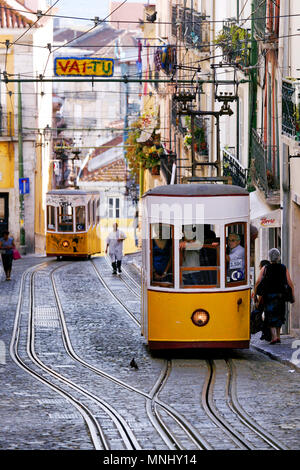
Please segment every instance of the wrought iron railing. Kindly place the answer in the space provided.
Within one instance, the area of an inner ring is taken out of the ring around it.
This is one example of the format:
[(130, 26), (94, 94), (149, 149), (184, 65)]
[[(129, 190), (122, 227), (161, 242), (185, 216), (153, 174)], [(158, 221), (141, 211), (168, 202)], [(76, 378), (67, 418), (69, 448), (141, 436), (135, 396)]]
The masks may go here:
[(236, 158), (233, 154), (233, 148), (223, 148), (223, 176), (232, 177), (232, 184), (245, 188), (247, 185), (248, 169), (243, 166)]
[(282, 133), (294, 139), (300, 143), (300, 80), (293, 81), (289, 80), (283, 80), (282, 85)]
[(226, 22), (228, 23), (224, 23), (223, 28), (224, 35), (226, 39), (221, 47), (225, 58), (229, 63), (235, 63), (244, 70), (245, 68), (249, 67), (250, 61), (250, 47), (251, 43), (250, 38), (250, 34), (248, 30), (244, 28), (241, 28), (234, 23), (230, 23)]
[(267, 145), (263, 142), (262, 137), (255, 129), (252, 129), (252, 139), (251, 162), (251, 176), (255, 185), (263, 191), (267, 197), (272, 196), (273, 193), (280, 189), (280, 182), (279, 177), (274, 168), (269, 155), (271, 149), (271, 154), (275, 154), (278, 157), (277, 147)]
[[(184, 8), (176, 6), (172, 6), (172, 26), (171, 30), (173, 36), (178, 38), (192, 47), (198, 49), (202, 52), (209, 52), (209, 23), (206, 19), (205, 16), (189, 8)], [(178, 30), (177, 26), (180, 26)]]

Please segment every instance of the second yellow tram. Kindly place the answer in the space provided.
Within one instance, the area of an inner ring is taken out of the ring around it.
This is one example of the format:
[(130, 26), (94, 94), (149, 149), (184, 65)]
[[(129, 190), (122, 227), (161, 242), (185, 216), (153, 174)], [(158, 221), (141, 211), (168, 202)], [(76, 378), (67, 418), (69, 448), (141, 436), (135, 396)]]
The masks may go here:
[(100, 232), (100, 218), (99, 214), (100, 200), (98, 192), (91, 192), (72, 189), (50, 190), (46, 195), (46, 210), (47, 214), (46, 229), (46, 255), (59, 257), (88, 257), (101, 251)]
[(142, 205), (143, 216), (142, 327), (142, 333), (146, 338), (150, 349), (195, 348), (248, 348), (250, 337), (250, 295), (249, 272), (250, 251), (249, 224), (249, 193), (238, 186), (214, 184), (184, 184), (155, 187), (144, 195)]

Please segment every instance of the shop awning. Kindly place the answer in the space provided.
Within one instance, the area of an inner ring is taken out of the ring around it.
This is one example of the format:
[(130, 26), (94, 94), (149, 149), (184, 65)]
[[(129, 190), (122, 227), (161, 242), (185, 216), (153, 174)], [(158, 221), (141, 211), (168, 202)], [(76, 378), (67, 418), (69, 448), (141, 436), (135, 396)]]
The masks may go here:
[(266, 203), (263, 197), (259, 193), (259, 191), (255, 191), (250, 194), (250, 216), (251, 224), (255, 225), (258, 228), (272, 228), (281, 226), (281, 212), (280, 208), (274, 209)]

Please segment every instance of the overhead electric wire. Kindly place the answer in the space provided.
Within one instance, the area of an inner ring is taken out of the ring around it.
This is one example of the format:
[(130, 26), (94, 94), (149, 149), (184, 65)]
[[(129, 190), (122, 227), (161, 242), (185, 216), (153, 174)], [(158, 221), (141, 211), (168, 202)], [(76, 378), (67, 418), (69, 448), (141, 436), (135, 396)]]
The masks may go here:
[[(60, 0), (56, 0), (54, 4), (55, 5), (50, 6), (48, 9), (45, 14), (39, 15), (38, 12), (36, 13), (38, 17), (36, 21), (31, 25), (15, 40), (11, 44), (11, 46), (15, 45), (19, 39), (20, 39), (24, 36), (39, 22), (41, 18), (47, 14)], [(35, 14), (27, 11), (26, 13)]]
[[(42, 16), (56, 18), (75, 20), (82, 21), (94, 22), (95, 18), (80, 17), (74, 16), (63, 15), (53, 14), (47, 14), (47, 12), (42, 14)], [(246, 18), (240, 18), (239, 21), (248, 21), (249, 19), (252, 21), (263, 19), (294, 17), (300, 16), (300, 12), (299, 14), (277, 15), (272, 15), (260, 17)], [(146, 21), (140, 20), (111, 20), (107, 21), (106, 19), (101, 21), (101, 23), (139, 24), (152, 24)], [(39, 11), (35, 12), (31, 12), (24, 10), (19, 9), (15, 9), (11, 7), (6, 7), (7, 10), (23, 13), (29, 13), (33, 15), (37, 15)], [(223, 23), (225, 20), (208, 20), (204, 15), (204, 21), (207, 23)], [(154, 24), (170, 25), (174, 24), (172, 22), (154, 21), (156, 22)], [(194, 24), (196, 21), (186, 21), (185, 24)], [(262, 0), (261, 4), (259, 4), (255, 11), (266, 1)], [(113, 13), (112, 11), (109, 16)], [(120, 8), (121, 4), (118, 8)]]

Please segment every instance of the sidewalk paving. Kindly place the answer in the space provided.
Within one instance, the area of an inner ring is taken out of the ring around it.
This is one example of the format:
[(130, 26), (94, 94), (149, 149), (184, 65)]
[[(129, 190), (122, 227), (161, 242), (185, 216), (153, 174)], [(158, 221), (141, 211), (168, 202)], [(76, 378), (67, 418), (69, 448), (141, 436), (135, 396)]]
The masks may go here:
[(258, 351), (263, 353), (267, 355), (273, 359), (288, 365), (291, 369), (296, 370), (300, 372), (300, 338), (293, 337), (289, 335), (281, 335), (281, 344), (270, 345), (268, 341), (260, 340), (261, 332), (256, 334), (251, 336), (251, 346)]
[[(256, 350), (267, 355), (274, 360), (276, 360), (289, 366), (292, 371), (300, 371), (300, 338), (293, 337), (289, 335), (281, 335), (281, 343), (274, 345), (270, 345), (268, 341), (260, 340), (261, 332), (256, 334), (251, 336), (251, 347)], [(128, 261), (134, 265), (141, 272), (141, 253), (137, 252), (136, 254), (132, 254), (128, 256)]]

